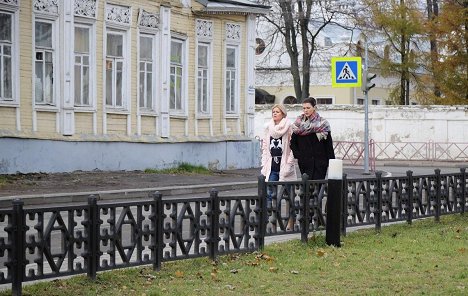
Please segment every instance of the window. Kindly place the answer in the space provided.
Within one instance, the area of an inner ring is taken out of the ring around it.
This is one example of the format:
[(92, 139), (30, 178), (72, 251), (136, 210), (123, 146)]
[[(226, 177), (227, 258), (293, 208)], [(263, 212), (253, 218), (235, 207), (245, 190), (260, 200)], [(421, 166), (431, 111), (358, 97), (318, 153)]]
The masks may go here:
[(329, 105), (333, 104), (333, 99), (331, 98), (317, 98), (316, 100), (317, 104), (324, 105)]
[(372, 105), (380, 105), (380, 100), (376, 99), (373, 99), (372, 101)]
[(45, 21), (35, 21), (35, 67), (34, 71), (35, 77), (35, 102), (41, 104), (48, 104), (52, 105), (55, 104), (54, 95), (54, 67), (53, 24)]
[(12, 78), (13, 74), (12, 63), (12, 31), (12, 27), (13, 19), (11, 14), (0, 12), (0, 100), (7, 101), (13, 100), (13, 89)]
[(170, 110), (175, 111), (183, 111), (183, 87), (184, 83), (183, 79), (184, 69), (184, 41), (177, 39), (173, 39), (171, 42), (170, 65)]
[(198, 43), (197, 76), (197, 94), (198, 108), (198, 112), (202, 114), (210, 114), (209, 102), (210, 78), (209, 64), (210, 48), (209, 44), (203, 43)]
[(154, 108), (153, 99), (153, 81), (154, 77), (153, 70), (153, 51), (154, 37), (150, 35), (141, 35), (140, 38), (139, 68), (139, 104), (140, 108), (151, 110)]
[(226, 46), (226, 56), (225, 81), (226, 85), (225, 94), (225, 104), (226, 102), (225, 109), (226, 113), (232, 114), (237, 112), (237, 102), (238, 92), (237, 88), (238, 82), (238, 52), (237, 54), (238, 48), (235, 46)]
[(117, 32), (107, 32), (106, 59), (106, 105), (111, 107), (120, 108), (125, 107), (124, 102), (124, 84), (123, 80), (125, 72), (124, 61), (124, 34)]
[(364, 99), (360, 98), (357, 99), (357, 104), (360, 105), (364, 105)]
[(74, 102), (75, 106), (90, 106), (91, 104), (90, 96), (91, 82), (90, 76), (91, 68), (91, 53), (90, 49), (91, 45), (90, 39), (91, 35), (90, 27), (78, 25), (75, 25), (74, 32), (74, 96)]

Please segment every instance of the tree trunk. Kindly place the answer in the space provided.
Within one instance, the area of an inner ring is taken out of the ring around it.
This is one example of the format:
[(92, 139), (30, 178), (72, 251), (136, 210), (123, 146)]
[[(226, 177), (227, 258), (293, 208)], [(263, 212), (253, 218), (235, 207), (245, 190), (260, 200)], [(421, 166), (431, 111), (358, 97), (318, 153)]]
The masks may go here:
[[(433, 78), (434, 87), (433, 92), (436, 97), (440, 97), (441, 93), (439, 85), (438, 73), (436, 73), (436, 65), (438, 62), (438, 47), (436, 38), (434, 34), (431, 29), (429, 34), (430, 42), (430, 48), (431, 66), (430, 66)], [(427, 0), (427, 8), (428, 18), (429, 22), (434, 22), (437, 17), (439, 13), (438, 6), (438, 0)]]

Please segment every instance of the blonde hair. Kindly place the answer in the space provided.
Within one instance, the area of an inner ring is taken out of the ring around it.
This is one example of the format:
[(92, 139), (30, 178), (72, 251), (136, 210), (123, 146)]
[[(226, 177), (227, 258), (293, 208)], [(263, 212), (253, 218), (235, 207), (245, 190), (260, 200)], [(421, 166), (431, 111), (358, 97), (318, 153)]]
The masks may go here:
[(276, 108), (278, 108), (283, 114), (285, 118), (287, 115), (287, 111), (284, 105), (280, 104), (275, 104), (272, 108), (272, 110)]

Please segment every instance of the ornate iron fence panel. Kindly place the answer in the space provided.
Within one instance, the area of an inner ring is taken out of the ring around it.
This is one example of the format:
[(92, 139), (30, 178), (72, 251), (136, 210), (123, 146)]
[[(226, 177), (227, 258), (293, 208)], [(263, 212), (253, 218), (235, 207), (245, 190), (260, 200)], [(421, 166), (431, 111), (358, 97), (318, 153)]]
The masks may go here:
[(98, 271), (149, 264), (153, 262), (151, 250), (153, 248), (151, 236), (156, 234), (154, 232), (155, 226), (152, 217), (152, 209), (156, 204), (146, 201), (136, 201), (134, 202), (118, 202), (98, 204), (97, 208), (99, 216), (98, 229)]
[(167, 261), (188, 258), (208, 256), (209, 246), (209, 235), (213, 230), (211, 219), (213, 212), (213, 206), (212, 201), (208, 198), (200, 198), (198, 199), (188, 199), (163, 201), (164, 220), (163, 229), (163, 261)]
[[(150, 194), (150, 199), (126, 202), (97, 203), (97, 196), (89, 196), (88, 204), (67, 206), (24, 208), (21, 200), (14, 200), (12, 209), (0, 210), (0, 284), (12, 283), (13, 295), (21, 295), (22, 282), (87, 273), (89, 278), (95, 278), (98, 271), (152, 264), (155, 271), (161, 268), (161, 262), (208, 256), (213, 259), (222, 254), (254, 251), (263, 248), (265, 237), (295, 233), (301, 233), (301, 240), (306, 242), (309, 232), (326, 229), (329, 183), (325, 180), (309, 181), (305, 175), (301, 180), (290, 182), (267, 182), (259, 177), (258, 196), (219, 196), (216, 190), (210, 191), (210, 197), (164, 200), (159, 193)], [(382, 223), (404, 221), (411, 223), (413, 219), (433, 216), (437, 221), (441, 215), (465, 212), (468, 205), (468, 177), (464, 168), (458, 174), (442, 174), (437, 169), (434, 175), (413, 176), (410, 170), (404, 177), (383, 177), (378, 172), (375, 178), (348, 179), (344, 176), (342, 191), (341, 231), (345, 235), (347, 226), (374, 225), (378, 231)], [(269, 186), (277, 192), (272, 204), (267, 203), (267, 190)]]
[(260, 205), (258, 197), (219, 197), (220, 204), (219, 227), (219, 233), (218, 254), (223, 254), (236, 252), (244, 252), (258, 250), (260, 244), (258, 234), (260, 233), (259, 229), (261, 221), (260, 218)]
[(24, 209), (24, 220), (25, 224), (24, 241), (24, 245), (25, 257), (24, 255), (25, 274), (23, 274), (23, 281), (29, 281), (85, 273), (87, 268), (86, 258), (87, 254), (86, 246), (89, 242), (89, 236), (87, 235), (86, 224), (89, 218), (87, 206), (83, 205), (81, 206), (67, 207), (46, 207), (30, 209)]
[(13, 255), (14, 249), (16, 248), (15, 239), (14, 234), (15, 236), (15, 224), (13, 220), (13, 209), (5, 209), (0, 211), (0, 230), (2, 230), (0, 236), (0, 259), (2, 263), (0, 266), (0, 284), (6, 284), (12, 282), (12, 268), (13, 264), (16, 264), (15, 259)]

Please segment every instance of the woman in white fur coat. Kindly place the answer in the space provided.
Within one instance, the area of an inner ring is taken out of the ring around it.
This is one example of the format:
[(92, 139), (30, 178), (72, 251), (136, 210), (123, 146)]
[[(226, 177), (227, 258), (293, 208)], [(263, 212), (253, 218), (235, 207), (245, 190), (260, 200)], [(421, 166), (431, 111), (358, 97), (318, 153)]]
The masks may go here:
[[(295, 161), (294, 156), (290, 148), (290, 141), (292, 133), (292, 127), (291, 123), (287, 118), (287, 112), (284, 106), (285, 105), (275, 104), (272, 109), (272, 118), (265, 130), (265, 131), (262, 143), (262, 166), (261, 173), (269, 181), (291, 181), (297, 179), (295, 168)], [(271, 205), (273, 195), (275, 194), (273, 186), (269, 186), (267, 193), (267, 204)], [(288, 222), (288, 228), (291, 228), (289, 224), (293, 224)]]

